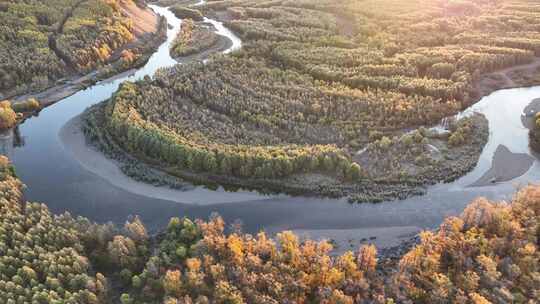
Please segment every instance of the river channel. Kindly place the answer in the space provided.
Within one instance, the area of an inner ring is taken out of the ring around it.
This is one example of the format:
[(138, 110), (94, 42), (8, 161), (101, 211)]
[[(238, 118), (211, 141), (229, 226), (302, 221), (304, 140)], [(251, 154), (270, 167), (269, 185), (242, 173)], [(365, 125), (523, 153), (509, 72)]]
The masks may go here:
[[(216, 211), (229, 222), (240, 219), (246, 232), (255, 232), (262, 229), (272, 232), (287, 229), (309, 232), (320, 231), (351, 231), (363, 237), (374, 237), (380, 245), (385, 246), (418, 230), (434, 228), (447, 216), (459, 214), (470, 201), (479, 196), (500, 200), (509, 199), (518, 187), (540, 180), (540, 165), (536, 157), (526, 173), (517, 178), (480, 187), (469, 187), (490, 169), (495, 151), (501, 145), (514, 153), (531, 154), (528, 145), (527, 130), (520, 121), (524, 108), (534, 99), (540, 97), (540, 87), (500, 90), (484, 98), (460, 115), (465, 115), (475, 112), (483, 113), (489, 121), (490, 133), (489, 141), (481, 155), (478, 165), (472, 172), (453, 183), (436, 185), (429, 188), (427, 195), (414, 197), (401, 201), (386, 202), (378, 204), (350, 204), (343, 200), (324, 199), (309, 197), (291, 197), (284, 195), (265, 195), (254, 192), (226, 192), (221, 189), (216, 191), (198, 187), (188, 191), (164, 190), (168, 195), (154, 195), (155, 191), (130, 189), (102, 176), (80, 162), (64, 146), (59, 136), (63, 126), (90, 106), (109, 98), (122, 82), (153, 75), (158, 69), (168, 67), (177, 63), (169, 54), (169, 48), (181, 25), (181, 20), (177, 18), (166, 8), (150, 6), (156, 13), (165, 17), (170, 24), (167, 39), (152, 56), (146, 65), (132, 74), (101, 82), (62, 100), (42, 110), (39, 115), (26, 120), (17, 130), (22, 141), (14, 146), (14, 136), (4, 136), (1, 141), (3, 152), (11, 158), (21, 179), (28, 187), (25, 191), (26, 200), (45, 202), (54, 213), (68, 212), (100, 222), (123, 223), (129, 215), (139, 215), (153, 232), (163, 227), (171, 216), (188, 216), (194, 218), (206, 218)], [(219, 34), (226, 36), (232, 41), (232, 45), (225, 53), (241, 48), (241, 40), (216, 20), (205, 19), (213, 24)]]

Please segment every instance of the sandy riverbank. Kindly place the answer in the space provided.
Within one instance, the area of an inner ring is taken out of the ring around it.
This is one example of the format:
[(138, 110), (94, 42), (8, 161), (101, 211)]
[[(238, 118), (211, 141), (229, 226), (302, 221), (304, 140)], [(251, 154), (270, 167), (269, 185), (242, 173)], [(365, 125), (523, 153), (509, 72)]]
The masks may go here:
[(133, 30), (136, 38), (139, 38), (156, 31), (159, 24), (159, 20), (156, 15), (153, 11), (147, 8), (143, 8), (138, 6), (135, 2), (127, 1), (122, 1), (120, 7), (121, 11), (126, 15), (130, 17), (133, 22)]
[(497, 183), (509, 181), (524, 175), (532, 166), (535, 160), (532, 156), (524, 153), (513, 153), (505, 145), (499, 145), (494, 154), (491, 168), (486, 173), (470, 186), (474, 187), (491, 185)]
[(365, 228), (353, 229), (302, 229), (292, 230), (303, 240), (309, 239), (318, 241), (325, 240), (330, 241), (334, 247), (332, 254), (340, 255), (348, 251), (357, 251), (362, 245), (373, 244), (378, 248), (388, 248), (397, 246), (404, 242), (408, 241), (419, 233), (423, 229), (413, 226), (406, 226), (404, 227)]
[(113, 185), (129, 192), (147, 197), (167, 200), (185, 204), (204, 205), (245, 202), (248, 201), (257, 201), (275, 198), (274, 196), (265, 197), (258, 193), (254, 192), (246, 192), (226, 193), (229, 200), (224, 202), (224, 190), (208, 191), (200, 187), (191, 187), (183, 191), (172, 189), (166, 186), (158, 187), (145, 183), (137, 181), (127, 176), (121, 171), (119, 163), (113, 160), (108, 158), (101, 152), (86, 143), (86, 139), (82, 131), (80, 116), (77, 116), (64, 125), (59, 133), (59, 138), (66, 152), (83, 166), (87, 170), (97, 175), (106, 180)]
[[(491, 168), (482, 176), (469, 186), (485, 186), (512, 180), (525, 174), (531, 168), (536, 158), (526, 153), (513, 153), (505, 145), (498, 145), (493, 155)], [(521, 117), (521, 122), (524, 128), (531, 129), (533, 126), (536, 113), (540, 112), (540, 97), (531, 101), (529, 105), (524, 108)]]

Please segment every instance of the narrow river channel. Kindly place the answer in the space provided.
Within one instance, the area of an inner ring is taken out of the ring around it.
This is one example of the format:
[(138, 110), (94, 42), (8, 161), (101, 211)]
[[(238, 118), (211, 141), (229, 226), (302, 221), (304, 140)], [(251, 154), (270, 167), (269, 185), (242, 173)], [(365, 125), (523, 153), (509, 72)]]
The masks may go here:
[[(113, 80), (99, 83), (75, 94), (45, 109), (36, 117), (32, 117), (19, 126), (18, 130), (23, 143), (13, 147), (14, 136), (4, 136), (1, 141), (4, 151), (14, 162), (18, 175), (28, 187), (25, 193), (27, 200), (45, 202), (53, 212), (58, 213), (68, 211), (74, 215), (84, 216), (99, 222), (123, 223), (129, 215), (138, 214), (153, 232), (164, 226), (171, 216), (187, 216), (195, 218), (206, 218), (216, 211), (229, 222), (239, 219), (247, 232), (255, 232), (261, 229), (273, 232), (285, 229), (304, 231), (324, 230), (343, 231), (353, 231), (359, 235), (377, 237), (377, 242), (383, 246), (390, 241), (425, 228), (435, 228), (445, 216), (459, 214), (472, 199), (482, 196), (492, 199), (509, 199), (518, 186), (540, 181), (540, 166), (535, 157), (532, 167), (522, 176), (512, 180), (481, 187), (468, 187), (488, 171), (495, 151), (499, 145), (505, 145), (511, 152), (531, 155), (528, 146), (527, 129), (521, 124), (521, 115), (525, 107), (534, 99), (540, 97), (540, 87), (500, 90), (486, 97), (466, 111), (463, 115), (475, 111), (483, 113), (488, 118), (490, 126), (490, 139), (475, 170), (454, 183), (431, 186), (427, 195), (399, 201), (376, 204), (349, 204), (344, 200), (337, 200), (303, 197), (290, 197), (283, 195), (268, 196), (252, 192), (229, 193), (222, 190), (213, 191), (201, 187), (188, 191), (173, 191), (174, 199), (169, 199), (165, 196), (153, 195), (151, 191), (138, 191), (124, 187), (95, 173), (90, 167), (82, 165), (64, 146), (58, 135), (64, 125), (91, 105), (108, 99), (123, 81), (139, 79), (147, 75), (153, 75), (158, 69), (175, 65), (176, 61), (169, 56), (169, 46), (180, 29), (181, 21), (165, 8), (150, 6), (156, 13), (165, 17), (170, 25), (167, 39), (150, 59), (146, 65), (131, 75), (124, 75)], [(219, 34), (226, 36), (233, 42), (228, 52), (241, 47), (241, 41), (220, 23), (210, 19), (205, 20), (215, 26)]]

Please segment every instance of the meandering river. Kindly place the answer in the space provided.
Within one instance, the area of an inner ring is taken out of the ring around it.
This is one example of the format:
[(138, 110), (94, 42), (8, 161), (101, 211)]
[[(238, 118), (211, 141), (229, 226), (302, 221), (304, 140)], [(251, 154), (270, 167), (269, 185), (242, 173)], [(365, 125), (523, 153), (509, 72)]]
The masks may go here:
[[(466, 115), (475, 111), (485, 114), (490, 123), (490, 139), (480, 158), (478, 166), (470, 173), (452, 184), (439, 184), (429, 188), (427, 195), (399, 201), (376, 204), (349, 204), (344, 200), (337, 200), (303, 197), (267, 196), (253, 192), (228, 193), (221, 190), (215, 191), (199, 188), (188, 191), (174, 191), (167, 188), (149, 192), (143, 188), (132, 188), (127, 184), (122, 185), (103, 177), (91, 166), (82, 164), (63, 144), (58, 135), (64, 125), (91, 105), (108, 99), (123, 81), (139, 79), (147, 75), (152, 75), (159, 69), (177, 64), (169, 54), (169, 47), (180, 28), (181, 22), (167, 9), (155, 6), (150, 6), (157, 14), (165, 16), (170, 25), (167, 39), (144, 66), (131, 75), (125, 75), (114, 80), (101, 82), (42, 110), (39, 115), (26, 120), (18, 129), (22, 141), (14, 147), (14, 135), (3, 136), (0, 142), (4, 151), (14, 162), (19, 176), (28, 187), (25, 193), (27, 200), (45, 202), (54, 213), (61, 213), (67, 211), (100, 222), (111, 221), (122, 224), (129, 215), (138, 214), (153, 231), (163, 227), (171, 216), (186, 216), (205, 219), (215, 211), (229, 222), (240, 218), (246, 231), (253, 232), (263, 229), (271, 232), (286, 229), (293, 229), (305, 231), (330, 230), (334, 233), (341, 231), (354, 231), (355, 235), (376, 237), (380, 245), (388, 244), (410, 232), (438, 226), (445, 216), (459, 214), (474, 197), (483, 196), (493, 199), (508, 199), (515, 191), (518, 186), (540, 181), (540, 166), (536, 157), (531, 168), (522, 176), (512, 180), (482, 187), (468, 187), (490, 169), (494, 151), (502, 144), (514, 153), (531, 154), (528, 145), (527, 130), (521, 123), (521, 112), (534, 99), (540, 97), (540, 87), (500, 90), (484, 98), (461, 114)], [(215, 26), (219, 34), (226, 36), (233, 42), (228, 52), (241, 47), (241, 40), (216, 20), (205, 19)], [(167, 195), (155, 195), (154, 192), (167, 192)]]

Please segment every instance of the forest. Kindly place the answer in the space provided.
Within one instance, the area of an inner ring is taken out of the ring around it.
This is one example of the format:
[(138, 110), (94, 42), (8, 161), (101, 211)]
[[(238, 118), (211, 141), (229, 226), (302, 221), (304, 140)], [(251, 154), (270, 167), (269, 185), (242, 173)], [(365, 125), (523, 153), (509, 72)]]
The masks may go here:
[(34, 0), (8, 0), (0, 2), (0, 50), (0, 99), (41, 90), (55, 85), (59, 81), (75, 74), (86, 73), (105, 64), (115, 51), (134, 39), (132, 20), (120, 10), (120, 0), (52, 0), (48, 1)]
[[(423, 133), (426, 140), (417, 142), (420, 153), (436, 147), (439, 152), (425, 160), (403, 155), (409, 145), (392, 145), (412, 129), (433, 126), (479, 99), (477, 83), (487, 73), (533, 61), (539, 52), (540, 6), (532, 1), (368, 1), (249, 1), (212, 1), (198, 8), (205, 14), (218, 18), (242, 38), (244, 48), (227, 56), (216, 56), (209, 62), (188, 64), (161, 71), (152, 78), (133, 84), (124, 84), (97, 116), (88, 115), (90, 123), (87, 133), (91, 139), (107, 137), (124, 151), (180, 177), (259, 188), (264, 185), (297, 192), (349, 197), (353, 201), (401, 198), (423, 191), (422, 187), (429, 183), (453, 180), (473, 168), (488, 134), (485, 120), (475, 119), (469, 129), (475, 131), (441, 135)], [(196, 32), (188, 20), (177, 40), (180, 49)], [(193, 9), (184, 9), (181, 14), (195, 14)], [(361, 192), (370, 194), (364, 198), (353, 195)], [(388, 164), (401, 163), (397, 168)]]
[(448, 217), (435, 232), (422, 232), (420, 241), (397, 260), (378, 255), (374, 245), (366, 245), (340, 255), (333, 254), (330, 242), (301, 239), (293, 233), (285, 231), (273, 236), (261, 232), (255, 235), (243, 233), (240, 227), (227, 226), (219, 216), (207, 219), (172, 218), (164, 232), (150, 236), (139, 217), (128, 218), (123, 228), (109, 224), (97, 224), (81, 217), (74, 217), (69, 214), (53, 215), (45, 204), (23, 201), (22, 186), (7, 158), (0, 157), (0, 302), (9, 304), (24, 303), (56, 303), (91, 304), (119, 302), (123, 304), (149, 303), (215, 303), (219, 304), (264, 303), (472, 303), (523, 303), (530, 304), (540, 302), (540, 253), (538, 249), (540, 213), (540, 187), (528, 186), (517, 193), (511, 202), (490, 202), (484, 199), (476, 199), (457, 217)]

